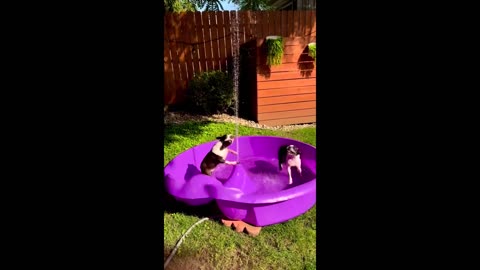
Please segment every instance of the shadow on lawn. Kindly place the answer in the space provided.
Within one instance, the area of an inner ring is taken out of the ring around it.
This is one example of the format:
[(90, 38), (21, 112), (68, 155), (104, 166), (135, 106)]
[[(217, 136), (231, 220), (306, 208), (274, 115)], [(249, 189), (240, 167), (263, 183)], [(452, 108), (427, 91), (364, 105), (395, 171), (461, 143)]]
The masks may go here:
[[(178, 124), (165, 124), (164, 129), (164, 145), (167, 145), (173, 142), (187, 138), (194, 138), (198, 135), (202, 134), (204, 131), (204, 127), (214, 122), (206, 120), (199, 122), (189, 122)], [(213, 141), (216, 138), (212, 138)]]
[(213, 201), (205, 205), (197, 206), (190, 206), (182, 202), (176, 201), (174, 197), (164, 190), (163, 200), (163, 204), (165, 207), (164, 213), (181, 213), (186, 215), (193, 216), (200, 218), (208, 217), (213, 220), (218, 220), (222, 215), (222, 214), (215, 201)]

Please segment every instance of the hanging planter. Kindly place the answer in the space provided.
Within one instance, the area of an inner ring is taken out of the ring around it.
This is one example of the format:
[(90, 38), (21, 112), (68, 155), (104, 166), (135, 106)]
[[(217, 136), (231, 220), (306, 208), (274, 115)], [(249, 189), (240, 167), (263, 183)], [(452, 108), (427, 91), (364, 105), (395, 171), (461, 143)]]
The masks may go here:
[(267, 60), (266, 64), (269, 66), (273, 66), (280, 65), (282, 62), (283, 52), (283, 40), (281, 36), (267, 36), (266, 38), (267, 56)]
[(313, 58), (313, 59), (316, 63), (316, 43), (309, 43), (308, 46), (308, 55)]

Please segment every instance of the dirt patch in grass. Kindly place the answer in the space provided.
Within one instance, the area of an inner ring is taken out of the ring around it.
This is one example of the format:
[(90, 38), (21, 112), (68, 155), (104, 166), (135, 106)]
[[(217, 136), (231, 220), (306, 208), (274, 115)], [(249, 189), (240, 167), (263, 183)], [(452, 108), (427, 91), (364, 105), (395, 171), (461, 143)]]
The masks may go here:
[[(204, 270), (212, 270), (216, 268), (210, 264), (206, 258), (210, 257), (209, 251), (202, 251), (201, 254), (196, 254), (189, 250), (185, 250), (185, 247), (182, 245), (177, 252), (173, 257), (169, 263), (166, 269), (169, 270), (195, 270), (199, 269)], [(164, 253), (164, 263), (168, 257), (173, 250), (173, 248), (165, 248)], [(182, 249), (182, 251), (179, 250)]]

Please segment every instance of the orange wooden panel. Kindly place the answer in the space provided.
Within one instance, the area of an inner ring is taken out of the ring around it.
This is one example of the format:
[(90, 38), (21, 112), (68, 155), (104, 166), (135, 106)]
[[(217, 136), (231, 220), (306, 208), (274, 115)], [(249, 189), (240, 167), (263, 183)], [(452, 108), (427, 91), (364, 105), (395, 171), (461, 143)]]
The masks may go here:
[[(271, 120), (289, 118), (300, 117), (311, 116), (315, 116), (316, 114), (317, 109), (316, 108), (297, 110), (294, 108), (290, 107), (288, 104), (284, 107), (288, 110), (278, 112), (262, 113), (257, 116), (258, 121)], [(289, 109), (294, 109), (296, 110), (291, 110)]]
[(311, 101), (315, 101), (316, 99), (316, 94), (314, 93), (312, 94), (305, 94), (293, 95), (277, 97), (272, 97), (258, 98), (258, 106), (289, 103), (294, 102)]
[(316, 116), (305, 116), (301, 117), (287, 118), (282, 119), (268, 120), (259, 121), (259, 124), (267, 125), (268, 126), (272, 126), (287, 125), (296, 124), (315, 123), (316, 121)]
[(300, 54), (284, 54), (282, 58), (282, 64), (293, 63), (298, 63), (300, 59)]
[(307, 94), (315, 94), (316, 92), (316, 87), (314, 86), (304, 86), (300, 87), (296, 87), (279, 89), (263, 90), (258, 91), (257, 94), (258, 98), (271, 97), (290, 95)]
[(298, 56), (299, 55), (305, 50), (306, 44), (305, 46), (299, 45), (291, 46), (293, 45), (288, 45), (284, 46), (284, 54), (294, 54)]
[(284, 80), (274, 81), (262, 81), (257, 83), (257, 88), (258, 90), (267, 89), (275, 89), (292, 87), (307, 86), (316, 86), (316, 78), (303, 78), (301, 79)]
[(308, 38), (302, 37), (288, 37), (284, 38), (284, 45), (286, 46), (293, 45), (291, 46), (296, 46), (300, 45), (301, 46), (307, 44), (308, 44), (307, 39)]
[[(258, 74), (257, 75), (257, 82), (273, 81), (293, 79), (301, 79), (305, 77), (305, 75), (299, 70), (295, 70), (297, 71), (279, 72), (274, 72), (270, 73), (270, 77), (266, 78), (265, 76)], [(316, 77), (316, 73), (315, 73), (311, 70), (301, 70), (304, 72), (310, 71), (310, 75), (311, 79)]]
[(291, 63), (287, 63), (276, 66), (271, 66), (270, 69), (271, 73), (277, 72), (292, 71), (300, 71), (300, 66), (305, 63), (311, 63), (311, 61), (306, 61), (308, 62), (301, 62)]
[[(270, 105), (258, 106), (257, 110), (258, 114), (262, 113), (273, 112), (284, 111), (285, 109), (285, 104), (277, 104), (273, 105)], [(316, 108), (316, 101), (307, 101), (305, 102), (292, 102), (287, 105), (293, 108), (300, 109)]]

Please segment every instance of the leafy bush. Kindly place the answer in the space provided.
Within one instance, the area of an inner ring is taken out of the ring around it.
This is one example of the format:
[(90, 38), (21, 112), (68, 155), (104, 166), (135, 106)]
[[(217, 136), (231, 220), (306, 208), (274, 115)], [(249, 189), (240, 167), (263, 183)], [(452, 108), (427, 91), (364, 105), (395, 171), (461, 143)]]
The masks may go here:
[(312, 43), (308, 45), (308, 55), (314, 59), (315, 62), (316, 60), (316, 43)]
[(213, 71), (209, 72), (205, 72), (195, 76), (189, 83), (187, 91), (187, 110), (192, 113), (205, 114), (224, 113), (230, 108), (231, 108), (234, 102), (234, 96), (233, 81), (225, 72), (219, 71)]
[(280, 65), (282, 62), (283, 52), (283, 41), (282, 37), (276, 37), (278, 38), (274, 38), (270, 39), (268, 38), (266, 39), (267, 51), (267, 63), (265, 63), (269, 66), (273, 66)]

